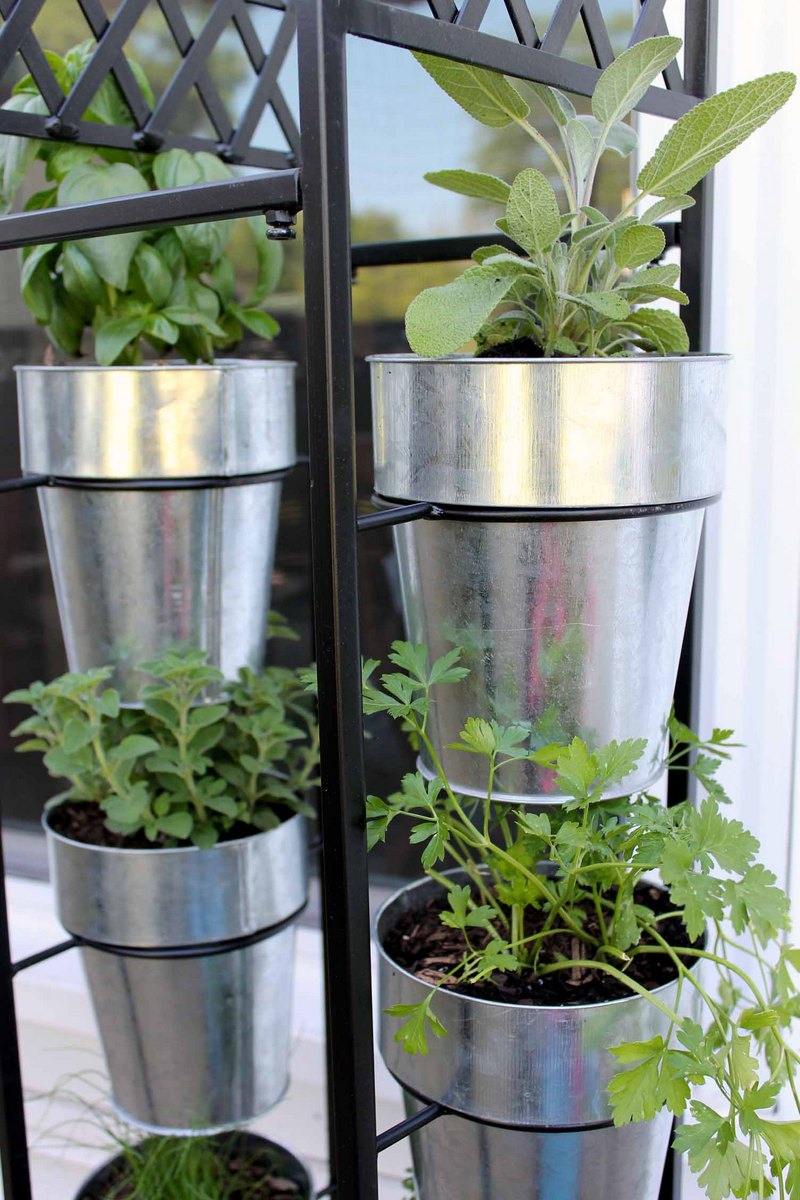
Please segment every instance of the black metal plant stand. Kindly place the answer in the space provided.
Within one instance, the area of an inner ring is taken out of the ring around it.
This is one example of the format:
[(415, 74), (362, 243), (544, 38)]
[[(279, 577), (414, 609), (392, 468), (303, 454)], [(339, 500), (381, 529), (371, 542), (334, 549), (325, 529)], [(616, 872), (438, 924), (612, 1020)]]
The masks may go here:
[[(345, 48), (350, 35), (440, 55), (587, 95), (613, 54), (599, 0), (557, 0), (545, 29), (536, 27), (526, 0), (503, 0), (517, 42), (481, 32), (490, 0), (427, 0), (430, 15), (412, 11), (389, 0), (215, 0), (201, 32), (194, 38), (178, 0), (122, 0), (110, 21), (100, 0), (77, 0), (98, 47), (68, 96), (63, 95), (32, 28), (44, 0), (0, 0), (0, 77), (19, 53), (48, 106), (49, 115), (0, 111), (0, 132), (151, 152), (174, 147), (212, 151), (224, 160), (262, 169), (240, 179), (6, 217), (0, 220), (0, 249), (158, 226), (264, 213), (275, 237), (284, 237), (302, 207), (304, 222), (313, 591), (322, 763), (321, 843), (326, 992), (331, 1183), (320, 1195), (346, 1200), (378, 1200), (377, 1154), (447, 1111), (435, 1104), (380, 1136), (376, 1135), (371, 997), (357, 574), (358, 529), (438, 516), (432, 504), (409, 505), (357, 519), (351, 285), (353, 267), (464, 258), (481, 239), (459, 238), (353, 247), (350, 238)], [(17, 972), (80, 944), (72, 938), (16, 964), (10, 958), (4, 887), (0, 891), (0, 1149), (5, 1200), (32, 1200), (12, 980)], [(686, 0), (684, 76), (674, 64), (665, 71), (665, 87), (650, 88), (639, 109), (674, 119), (712, 91), (716, 0)], [(181, 57), (182, 64), (152, 112), (121, 52), (147, 3), (158, 4)], [(707, 349), (711, 204), (707, 182), (679, 226), (683, 288), (690, 296), (689, 327), (694, 349)], [(234, 125), (207, 70), (210, 53), (232, 23), (256, 77), (239, 121)], [(109, 74), (117, 79), (135, 126), (107, 126), (81, 120), (97, 88)], [(690, 620), (675, 703), (681, 718), (690, 721), (695, 705), (697, 614)], [(170, 125), (192, 89), (196, 92), (216, 132), (216, 140), (175, 134)], [(296, 33), (300, 73), (300, 132), (276, 79)], [(631, 41), (665, 33), (664, 0), (643, 0)], [(259, 119), (269, 105), (290, 147), (277, 152), (252, 144)], [(561, 56), (568, 36), (577, 21), (584, 26), (597, 66), (578, 65)], [(251, 4), (282, 13), (272, 47), (264, 49), (249, 14)], [(52, 481), (36, 476), (0, 483), (0, 491), (45, 486)], [(674, 1194), (670, 1161), (662, 1190), (664, 1200)]]

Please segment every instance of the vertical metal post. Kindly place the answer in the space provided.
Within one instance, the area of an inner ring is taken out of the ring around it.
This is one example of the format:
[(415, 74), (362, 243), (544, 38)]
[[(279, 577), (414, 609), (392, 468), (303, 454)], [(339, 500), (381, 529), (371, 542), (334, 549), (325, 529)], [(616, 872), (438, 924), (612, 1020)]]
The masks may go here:
[[(680, 234), (681, 256), (681, 285), (690, 297), (690, 303), (684, 314), (693, 351), (709, 351), (712, 255), (713, 177), (702, 181), (695, 190), (696, 205), (683, 213)], [(715, 88), (717, 31), (717, 0), (686, 0), (684, 77), (687, 91), (706, 98)], [(692, 725), (699, 709), (699, 651), (701, 640), (700, 626), (702, 603), (704, 544), (702, 540), (675, 690), (675, 711), (680, 720)], [(675, 804), (684, 798), (685, 778), (676, 773), (668, 782), (668, 799)]]
[[(694, 191), (696, 206), (683, 212), (681, 224), (681, 287), (690, 296), (690, 304), (684, 314), (693, 350), (708, 351), (710, 331), (710, 300), (712, 256), (713, 175), (700, 183)], [(686, 0), (685, 23), (684, 79), (687, 92), (706, 98), (716, 88), (717, 0)]]
[[(680, 234), (681, 256), (681, 287), (690, 297), (690, 304), (684, 314), (692, 349), (706, 353), (710, 348), (713, 210), (713, 176), (705, 179), (695, 188), (696, 205), (682, 214)], [(684, 78), (687, 92), (705, 98), (714, 92), (716, 73), (717, 25), (717, 0), (685, 0)], [(703, 534), (677, 678), (674, 703), (677, 717), (688, 724), (693, 724), (699, 710), (700, 653), (705, 539)], [(681, 1169), (676, 1150), (671, 1150), (667, 1158), (659, 1200), (679, 1200), (681, 1189)], [(676, 772), (668, 780), (668, 803), (679, 803), (684, 797), (686, 779)]]
[(331, 1166), (339, 1200), (378, 1200), (367, 863), (366, 858), (360, 654), (357, 582), (355, 438), (352, 332), (346, 76), (346, 0), (300, 0), (297, 5), (304, 233), (313, 583), (320, 722), (323, 921), (328, 1032), (328, 1081)]
[(2, 1161), (3, 1194), (6, 1200), (32, 1200), (21, 1073), (12, 974), (12, 965), (8, 928), (2, 838), (0, 833), (0, 1157)]

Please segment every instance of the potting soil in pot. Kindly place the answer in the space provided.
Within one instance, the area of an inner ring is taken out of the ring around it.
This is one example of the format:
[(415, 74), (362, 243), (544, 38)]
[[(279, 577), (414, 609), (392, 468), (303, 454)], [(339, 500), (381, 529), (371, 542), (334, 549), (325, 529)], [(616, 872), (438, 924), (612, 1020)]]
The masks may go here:
[[(559, 1005), (585, 1005), (630, 997), (632, 990), (601, 970), (591, 970), (581, 967), (540, 977), (531, 968), (518, 973), (495, 971), (490, 979), (475, 983), (447, 982), (447, 972), (462, 962), (467, 948), (462, 931), (442, 924), (439, 914), (449, 906), (444, 894), (433, 899), (422, 909), (405, 913), (385, 936), (383, 949), (397, 965), (433, 986), (439, 985), (481, 1000), (510, 1004)], [(667, 955), (646, 954), (636, 957), (626, 970), (630, 978), (651, 990), (671, 982), (676, 976), (675, 966)], [(570, 958), (585, 960), (586, 955), (577, 938), (567, 932), (556, 932), (544, 941), (540, 957), (540, 965)], [(669, 912), (672, 907), (668, 893), (657, 887), (640, 884), (635, 893), (636, 902), (649, 908), (656, 914)], [(680, 919), (672, 916), (660, 924), (661, 935), (675, 949), (692, 944)], [(525, 934), (531, 936), (543, 929), (547, 912), (528, 909), (526, 913)], [(483, 929), (470, 929), (470, 942), (475, 949), (483, 949), (494, 935)], [(588, 903), (584, 907), (586, 933), (598, 932), (597, 915)], [(645, 933), (642, 945), (651, 940)]]
[[(310, 1188), (287, 1165), (293, 1159), (289, 1154), (258, 1138), (246, 1134), (231, 1145), (228, 1139), (217, 1145), (219, 1170), (211, 1177), (205, 1172), (202, 1177), (202, 1195), (210, 1200), (308, 1200)], [(175, 1158), (169, 1153), (170, 1141), (146, 1142), (127, 1153), (132, 1154), (142, 1151), (141, 1157), (146, 1160), (149, 1146), (154, 1148), (151, 1165), (164, 1167), (161, 1171), (153, 1170), (141, 1175), (148, 1181), (143, 1185), (135, 1181), (125, 1156), (121, 1155), (99, 1171), (80, 1193), (78, 1200), (188, 1200), (201, 1194), (196, 1190), (196, 1180), (188, 1174), (184, 1178), (177, 1169), (180, 1156), (180, 1140), (172, 1139), (176, 1148)], [(209, 1156), (215, 1153), (209, 1148)]]

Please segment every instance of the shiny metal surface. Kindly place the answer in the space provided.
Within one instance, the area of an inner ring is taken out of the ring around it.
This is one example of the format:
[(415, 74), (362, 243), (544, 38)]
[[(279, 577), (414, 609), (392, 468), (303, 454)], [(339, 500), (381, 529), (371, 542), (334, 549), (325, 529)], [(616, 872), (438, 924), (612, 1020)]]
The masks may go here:
[(22, 468), (27, 473), (94, 479), (167, 478), (244, 475), (288, 468), (295, 461), (294, 363), (275, 361), (223, 360), (212, 365), (152, 364), (139, 367), (110, 367), (74, 366), (17, 368)]
[(78, 671), (111, 664), (115, 668), (112, 682), (126, 702), (135, 702), (144, 678), (133, 669), (140, 662), (167, 649), (201, 647), (230, 679), (243, 664), (259, 669), (264, 661), (272, 575), (282, 484), (278, 481), (222, 489), (137, 491), (107, 491), (60, 488), (41, 488), (39, 498), (69, 668)]
[[(578, 735), (593, 745), (635, 737), (647, 738), (648, 747), (637, 771), (608, 794), (624, 794), (647, 787), (660, 775), (665, 726), (672, 700), (703, 519), (703, 509), (621, 520), (550, 522), (417, 521), (394, 528), (407, 637), (429, 647), (432, 660), (457, 646), (464, 647), (463, 663), (471, 672), (461, 683), (435, 686), (429, 732), (455, 790), (485, 797), (489, 764), (480, 756), (449, 750), (471, 715), (530, 727), (539, 746)], [(552, 773), (528, 763), (516, 763), (502, 768), (495, 781), (495, 797), (539, 805), (562, 802)]]
[(125, 1119), (152, 1131), (178, 1133), (227, 1128), (249, 1120), (268, 1110), (281, 1098), (288, 1084), (294, 928), (289, 925), (269, 938), (245, 948), (218, 955), (179, 960), (129, 959), (89, 948), (81, 951), (112, 1085), (112, 1101)]
[[(280, 480), (216, 489), (114, 491), (50, 487), (38, 492), (70, 670), (79, 671), (110, 664), (115, 667), (113, 682), (126, 702), (135, 702), (142, 680), (131, 668), (167, 648), (201, 647), (229, 678), (244, 664), (257, 669), (263, 665), (281, 490)], [(23, 469), (73, 479), (170, 479), (257, 473), (287, 468), (294, 462), (294, 363), (242, 361), (197, 367), (178, 365), (131, 368), (62, 367), (18, 368), (18, 384)]]
[(79, 843), (54, 832), (45, 813), (44, 826), (47, 837), (51, 879), (55, 893), (57, 914), (68, 933), (111, 945), (143, 949), (199, 945), (249, 935), (284, 922), (304, 905), (308, 892), (307, 830), (304, 818), (296, 814), (275, 829), (202, 850), (192, 847), (145, 850), (106, 848)]
[[(442, 1117), (413, 1135), (411, 1141), (418, 1200), (633, 1200), (658, 1200), (672, 1124), (671, 1114), (665, 1109), (654, 1121), (615, 1128), (544, 1133), (498, 1128), (452, 1116)], [(423, 1105), (406, 1093), (407, 1115), (415, 1114)]]
[(725, 356), (642, 357), (620, 360), (604, 359), (498, 360), (455, 357), (438, 361), (397, 354), (371, 358), (376, 492), (389, 498), (481, 507), (614, 507), (686, 501), (714, 495), (722, 489), (724, 468), (724, 398), (727, 361)]
[[(488, 1002), (441, 990), (433, 1001), (433, 1010), (448, 1031), (447, 1036), (429, 1038), (429, 1054), (411, 1056), (393, 1039), (399, 1023), (384, 1012), (392, 1005), (418, 1003), (431, 993), (432, 987), (396, 965), (383, 950), (384, 936), (404, 912), (420, 909), (442, 889), (427, 878), (396, 892), (377, 915), (375, 935), (379, 953), (379, 1045), (385, 1064), (398, 1081), (420, 1098), (442, 1104), (462, 1115), (514, 1128), (582, 1128), (607, 1123), (611, 1118), (606, 1086), (619, 1068), (608, 1048), (624, 1042), (646, 1040), (668, 1032), (669, 1019), (649, 1000), (637, 995), (601, 1004), (552, 1007)], [(677, 980), (653, 992), (668, 1007), (677, 1004)], [(680, 1015), (694, 1012), (694, 989), (684, 988), (680, 1003)]]
[[(278, 1100), (287, 1086), (294, 940), (293, 928), (289, 925), (255, 944), (215, 955), (167, 959), (130, 957), (86, 947), (81, 952), (117, 1107), (126, 1118), (148, 1129), (177, 1132), (230, 1127), (264, 1112)], [(83, 845), (54, 833), (44, 817), (58, 917), (69, 933), (114, 946), (144, 949), (185, 947), (237, 938), (280, 924), (299, 910), (307, 899), (306, 824), (296, 815), (275, 829), (203, 850), (195, 848), (124, 850)]]

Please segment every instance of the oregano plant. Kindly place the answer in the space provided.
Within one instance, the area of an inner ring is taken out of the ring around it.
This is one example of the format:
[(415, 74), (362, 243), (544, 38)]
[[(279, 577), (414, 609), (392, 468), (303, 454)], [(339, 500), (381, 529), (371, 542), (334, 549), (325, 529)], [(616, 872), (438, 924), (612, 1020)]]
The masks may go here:
[[(167, 652), (139, 667), (146, 675), (135, 707), (121, 707), (119, 693), (107, 684), (112, 668), (65, 674), (47, 684), (39, 682), (5, 696), (5, 702), (28, 705), (35, 711), (12, 731), (21, 739), (18, 751), (41, 753), (48, 772), (70, 785), (50, 803), (93, 803), (101, 808), (109, 832), (167, 846), (189, 843), (207, 848), (235, 829), (266, 830), (276, 827), (287, 810), (313, 816), (307, 793), (318, 784), (319, 747), (315, 700), (305, 672), (272, 666), (258, 673), (243, 667), (236, 681), (226, 683), (221, 672), (208, 664), (204, 651)], [(209, 687), (221, 692), (218, 701), (202, 702)]]
[[(756, 1196), (797, 1197), (800, 1184), (800, 1100), (796, 1038), (799, 1009), (800, 951), (788, 942), (788, 901), (772, 873), (757, 860), (759, 842), (739, 821), (724, 814), (728, 799), (716, 773), (733, 748), (732, 730), (716, 729), (704, 739), (673, 718), (667, 766), (696, 780), (703, 799), (666, 808), (651, 794), (606, 800), (606, 793), (632, 772), (645, 750), (645, 742), (633, 740), (592, 748), (579, 738), (533, 749), (530, 729), (470, 717), (453, 749), (485, 760), (486, 794), (481, 800), (462, 797), (452, 787), (428, 733), (432, 686), (459, 682), (466, 673), (457, 648), (430, 666), (426, 647), (396, 641), (389, 656), (394, 668), (374, 683), (375, 661), (365, 664), (365, 712), (383, 712), (402, 722), (433, 763), (433, 779), (409, 773), (395, 795), (368, 798), (368, 844), (378, 844), (395, 821), (406, 822), (426, 875), (440, 885), (439, 926), (435, 957), (426, 952), (416, 972), (430, 988), (423, 1001), (386, 1010), (398, 1020), (396, 1039), (411, 1054), (428, 1054), (430, 1037), (459, 1036), (445, 1028), (437, 1012), (437, 995), (445, 988), (488, 999), (498, 980), (540, 985), (560, 979), (576, 989), (600, 981), (613, 999), (639, 994), (669, 1018), (666, 1032), (647, 1041), (608, 1047), (620, 1067), (609, 1087), (609, 1098), (615, 1125), (651, 1119), (664, 1106), (683, 1119), (675, 1139), (711, 1200)], [(543, 812), (492, 800), (506, 766), (523, 758), (553, 770), (564, 802)], [(667, 1001), (642, 982), (641, 968), (656, 957), (677, 983), (676, 996), (695, 999), (701, 1020), (684, 1014), (694, 1006)], [(774, 1109), (780, 1091), (787, 1089), (796, 1117), (778, 1121)], [(708, 1084), (719, 1102), (712, 1105), (693, 1095), (694, 1084)], [(580, 989), (561, 1002), (580, 1003)]]
[[(95, 360), (101, 365), (139, 365), (146, 347), (159, 356), (174, 351), (187, 362), (213, 361), (215, 353), (232, 348), (247, 329), (264, 339), (274, 338), (280, 326), (261, 306), (279, 282), (283, 264), (282, 247), (268, 239), (265, 221), (254, 217), (245, 222), (252, 242), (256, 277), (248, 296), (238, 298), (234, 266), (226, 254), (236, 221), (183, 225), (144, 232), (121, 233), (25, 248), (21, 256), (22, 299), (58, 349), (68, 356), (79, 356), (87, 328), (93, 339)], [(37, 160), (44, 164), (45, 186), (25, 201), (25, 211), (69, 205), (231, 178), (232, 170), (215, 155), (176, 149), (154, 154), (2, 134), (0, 138), (0, 212), (7, 212)], [(110, 75), (102, 83), (83, 119), (104, 124), (135, 126), (133, 117), (115, 80)], [(88, 40), (60, 56), (47, 51), (46, 58), (61, 89), (66, 95), (83, 72), (97, 45)], [(21, 78), (3, 107), (22, 112), (49, 112), (31, 75)], [(149, 104), (153, 105), (153, 93), (141, 66), (127, 59)]]
[[(514, 243), (514, 250), (499, 244), (483, 247), (472, 256), (476, 262), (451, 284), (425, 290), (409, 305), (405, 329), (413, 352), (435, 358), (454, 353), (474, 338), (481, 353), (515, 340), (533, 342), (533, 351), (547, 356), (610, 356), (645, 350), (661, 354), (687, 352), (690, 342), (680, 317), (665, 307), (650, 307), (650, 301), (689, 302), (678, 285), (679, 266), (657, 263), (665, 248), (665, 237), (657, 222), (694, 204), (690, 191), (715, 165), (781, 108), (792, 94), (796, 80), (791, 72), (778, 72), (735, 87), (699, 103), (676, 121), (639, 174), (632, 199), (612, 218), (592, 204), (598, 165), (606, 152), (628, 157), (637, 148), (637, 135), (626, 119), (651, 85), (676, 56), (682, 45), (680, 38), (663, 36), (643, 40), (624, 52), (601, 73), (591, 100), (592, 114), (579, 116), (566, 94), (540, 84), (525, 84), (525, 94), (507, 78), (481, 68), (416, 52), (415, 57), (433, 79), (468, 114), (485, 126), (499, 128), (515, 123), (546, 153), (555, 186), (541, 170), (526, 168), (510, 183), (489, 174), (459, 169), (431, 172), (425, 178), (441, 188), (496, 204), (502, 211), (496, 226)], [(554, 148), (537, 129), (533, 110), (538, 104), (555, 122), (561, 145)]]

